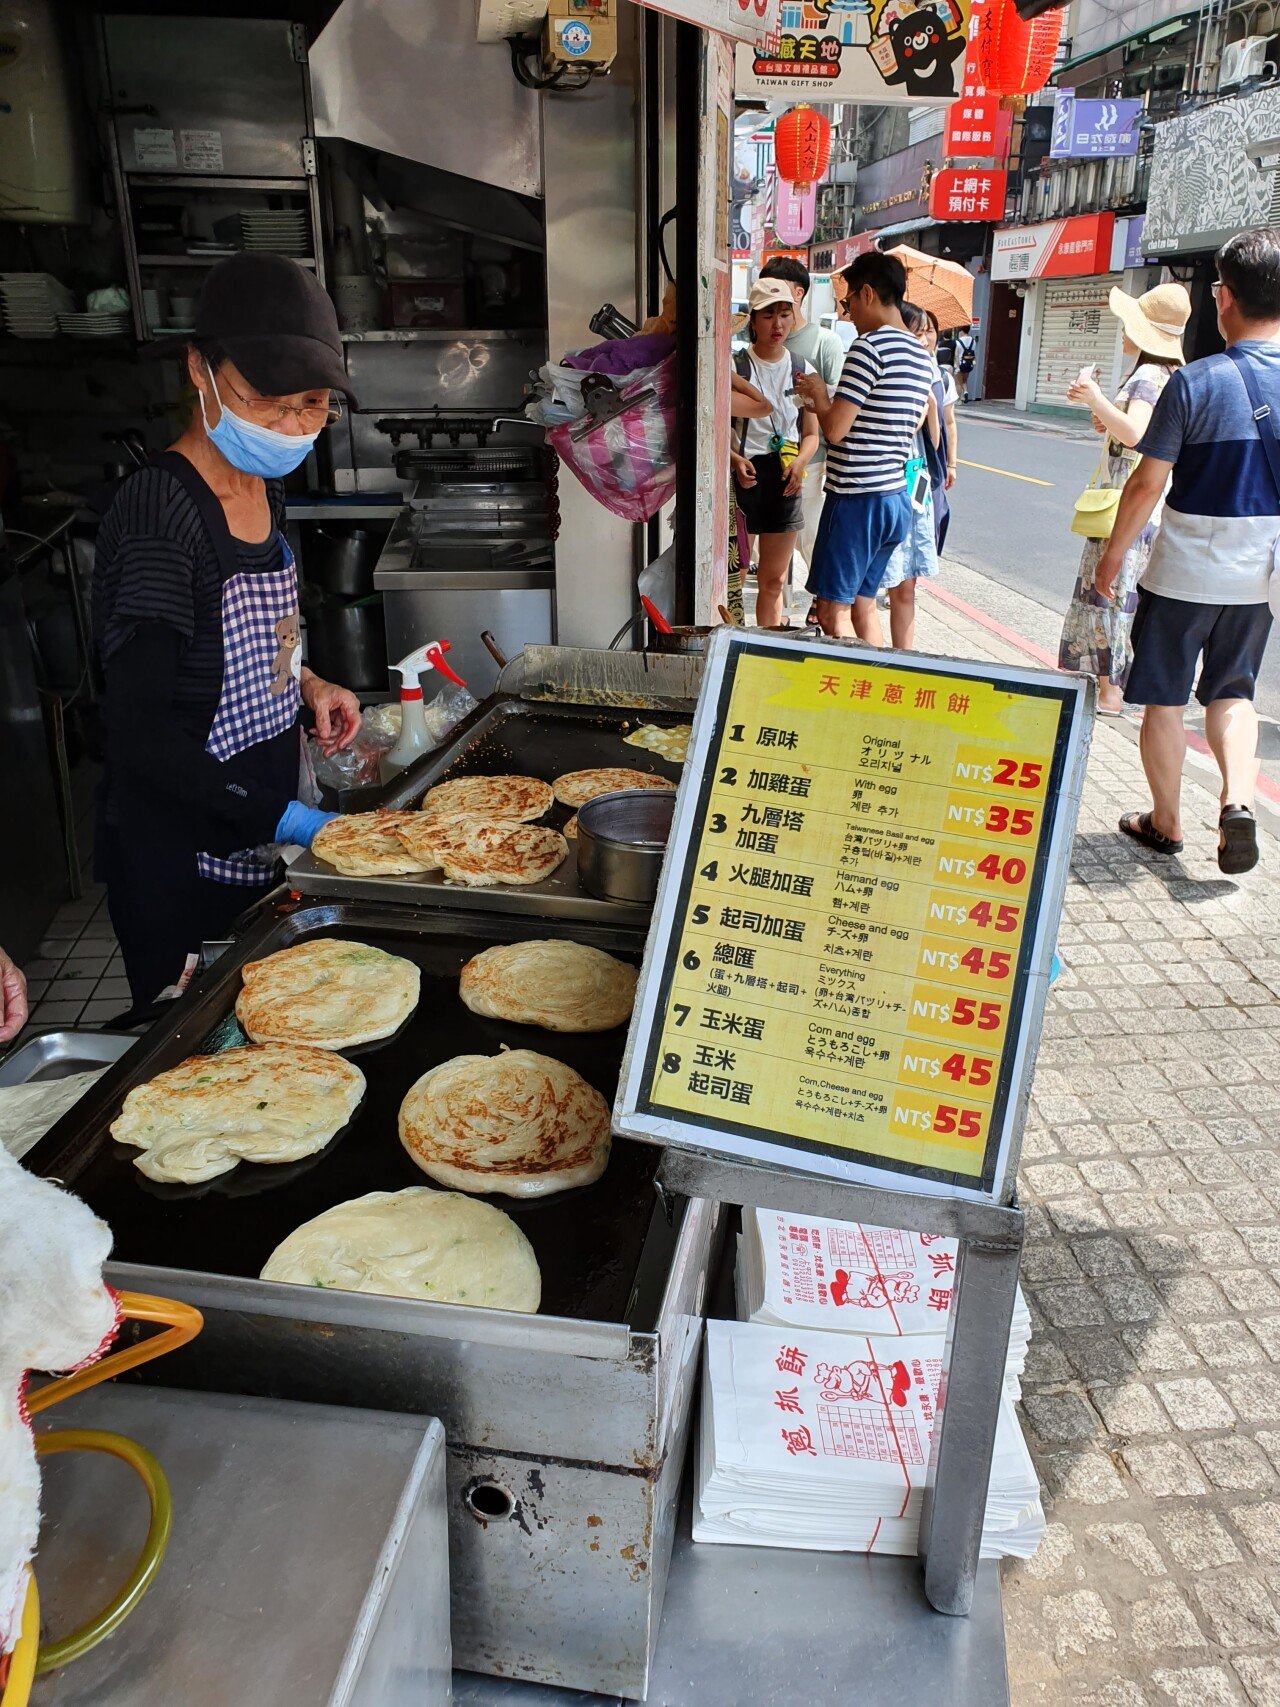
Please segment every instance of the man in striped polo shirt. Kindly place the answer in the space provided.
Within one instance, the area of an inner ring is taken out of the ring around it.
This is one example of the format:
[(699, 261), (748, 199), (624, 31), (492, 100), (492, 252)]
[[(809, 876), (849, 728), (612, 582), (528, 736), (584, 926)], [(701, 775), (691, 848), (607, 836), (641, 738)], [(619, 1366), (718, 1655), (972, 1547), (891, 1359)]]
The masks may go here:
[(1161, 528), (1139, 585), (1139, 603), (1132, 630), (1133, 659), (1124, 692), (1127, 703), (1146, 707), (1141, 730), (1141, 756), (1152, 795), (1152, 810), (1125, 813), (1119, 829), (1158, 854), (1175, 855), (1184, 847), (1179, 797), (1185, 752), (1184, 711), (1192, 691), (1205, 710), (1205, 735), (1223, 777), (1217, 856), (1221, 871), (1237, 876), (1257, 864), (1258, 847), (1253, 808), (1258, 767), (1258, 721), (1252, 698), (1272, 623), (1270, 600), (1280, 551), (1280, 257), (1280, 234), (1264, 229), (1240, 233), (1225, 243), (1216, 256), (1215, 306), (1226, 351), (1189, 364), (1171, 375), (1137, 448), (1142, 457), (1124, 487), (1112, 532), (1094, 573), (1097, 593), (1109, 600), (1122, 560), (1169, 484)]
[(875, 598), (894, 547), (907, 537), (912, 514), (904, 470), (928, 404), (932, 375), (931, 357), (906, 329), (901, 312), (906, 293), (906, 270), (894, 256), (873, 250), (857, 257), (845, 271), (846, 303), (859, 337), (848, 354), (833, 398), (818, 374), (797, 378), (794, 385), (817, 415), (828, 447), (825, 502), (808, 583), (816, 597), (818, 620), (827, 635), (856, 636), (873, 645), (885, 644)]

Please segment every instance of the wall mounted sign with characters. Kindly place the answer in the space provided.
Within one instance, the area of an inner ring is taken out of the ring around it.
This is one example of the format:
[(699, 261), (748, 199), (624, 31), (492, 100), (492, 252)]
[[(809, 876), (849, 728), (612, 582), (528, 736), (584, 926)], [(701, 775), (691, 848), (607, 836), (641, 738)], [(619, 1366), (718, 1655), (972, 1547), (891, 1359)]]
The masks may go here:
[(740, 44), (736, 51), (736, 92), (739, 97), (792, 98), (813, 101), (888, 104), (947, 104), (961, 93), (971, 0), (781, 0), (777, 25), (751, 48)]

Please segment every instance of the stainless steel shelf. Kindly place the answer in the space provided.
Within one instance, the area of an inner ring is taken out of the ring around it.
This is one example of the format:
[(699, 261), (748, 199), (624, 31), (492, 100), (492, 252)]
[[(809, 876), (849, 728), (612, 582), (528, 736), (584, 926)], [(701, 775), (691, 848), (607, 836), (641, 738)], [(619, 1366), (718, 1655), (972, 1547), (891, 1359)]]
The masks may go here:
[(235, 177), (209, 173), (185, 174), (157, 173), (142, 173), (131, 171), (125, 174), (131, 189), (176, 188), (208, 188), (254, 190), (273, 193), (288, 191), (303, 195), (308, 194), (310, 181), (306, 176), (282, 178)]
[[(190, 268), (209, 268), (229, 256), (195, 256), (183, 255), (139, 254), (137, 260), (139, 267)], [(315, 256), (290, 256), (301, 265), (314, 268), (315, 264)], [(249, 253), (259, 252), (265, 253), (270, 251), (243, 251)]]

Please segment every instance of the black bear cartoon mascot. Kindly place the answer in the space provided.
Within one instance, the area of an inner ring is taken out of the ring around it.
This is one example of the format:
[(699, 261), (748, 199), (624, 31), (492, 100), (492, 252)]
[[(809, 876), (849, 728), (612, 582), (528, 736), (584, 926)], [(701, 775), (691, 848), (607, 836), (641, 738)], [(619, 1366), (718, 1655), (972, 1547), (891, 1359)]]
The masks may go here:
[(887, 84), (902, 84), (908, 95), (949, 95), (953, 89), (952, 63), (964, 52), (965, 40), (962, 34), (947, 36), (940, 18), (931, 10), (923, 8), (894, 20), (888, 31), (888, 40), (894, 52), (895, 68), (883, 78)]

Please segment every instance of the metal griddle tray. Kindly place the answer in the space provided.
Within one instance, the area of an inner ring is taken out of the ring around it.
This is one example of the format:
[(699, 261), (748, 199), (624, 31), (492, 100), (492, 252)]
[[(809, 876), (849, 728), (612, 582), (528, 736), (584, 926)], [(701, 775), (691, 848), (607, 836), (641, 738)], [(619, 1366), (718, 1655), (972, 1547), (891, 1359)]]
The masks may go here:
[[(448, 740), (384, 789), (359, 792), (359, 810), (416, 808), (426, 791), (441, 781), (462, 775), (517, 773), (552, 781), (562, 773), (600, 766), (626, 767), (679, 782), (681, 768), (647, 750), (627, 745), (622, 737), (644, 723), (670, 726), (689, 721), (689, 714), (642, 710), (623, 706), (585, 706), (499, 695), (486, 701), (456, 728)], [(289, 883), (307, 895), (434, 905), (547, 918), (589, 920), (646, 930), (650, 910), (645, 906), (596, 899), (578, 882), (576, 842), (570, 839), (568, 857), (548, 879), (527, 887), (498, 886), (474, 889), (447, 883), (441, 872), (389, 877), (348, 877), (308, 852), (289, 868)], [(573, 813), (557, 803), (544, 821), (561, 830)]]
[[(563, 922), (339, 904), (309, 906), (268, 917), (201, 975), (162, 1021), (31, 1150), (25, 1165), (67, 1185), (113, 1228), (113, 1262), (195, 1275), (254, 1279), (253, 1291), (294, 1294), (297, 1290), (255, 1280), (268, 1255), (289, 1232), (326, 1209), (367, 1192), (433, 1184), (399, 1143), (396, 1115), (408, 1087), (433, 1066), (460, 1054), (494, 1054), (502, 1047), (536, 1049), (575, 1068), (613, 1104), (627, 1028), (596, 1034), (561, 1034), (474, 1016), (458, 996), (458, 974), (465, 961), (487, 946), (541, 936), (570, 937), (639, 964), (643, 935)], [(226, 1046), (244, 963), (322, 934), (366, 942), (412, 959), (423, 971), (418, 1009), (393, 1038), (346, 1052), (368, 1081), (365, 1098), (351, 1121), (321, 1153), (298, 1164), (245, 1165), (201, 1186), (175, 1187), (151, 1183), (133, 1164), (134, 1150), (113, 1142), (108, 1129), (130, 1089), (203, 1049)], [(475, 1308), (323, 1293), (326, 1306), (356, 1301), (361, 1315), (412, 1311), (417, 1321), (449, 1335), (486, 1338), (496, 1321), (528, 1340), (570, 1323), (624, 1324), (642, 1330), (650, 1328), (680, 1220), (670, 1225), (653, 1183), (660, 1151), (644, 1144), (616, 1139), (606, 1174), (591, 1186), (535, 1200), (496, 1196), (486, 1199), (512, 1216), (532, 1242), (542, 1274), (542, 1305), (537, 1319)]]

